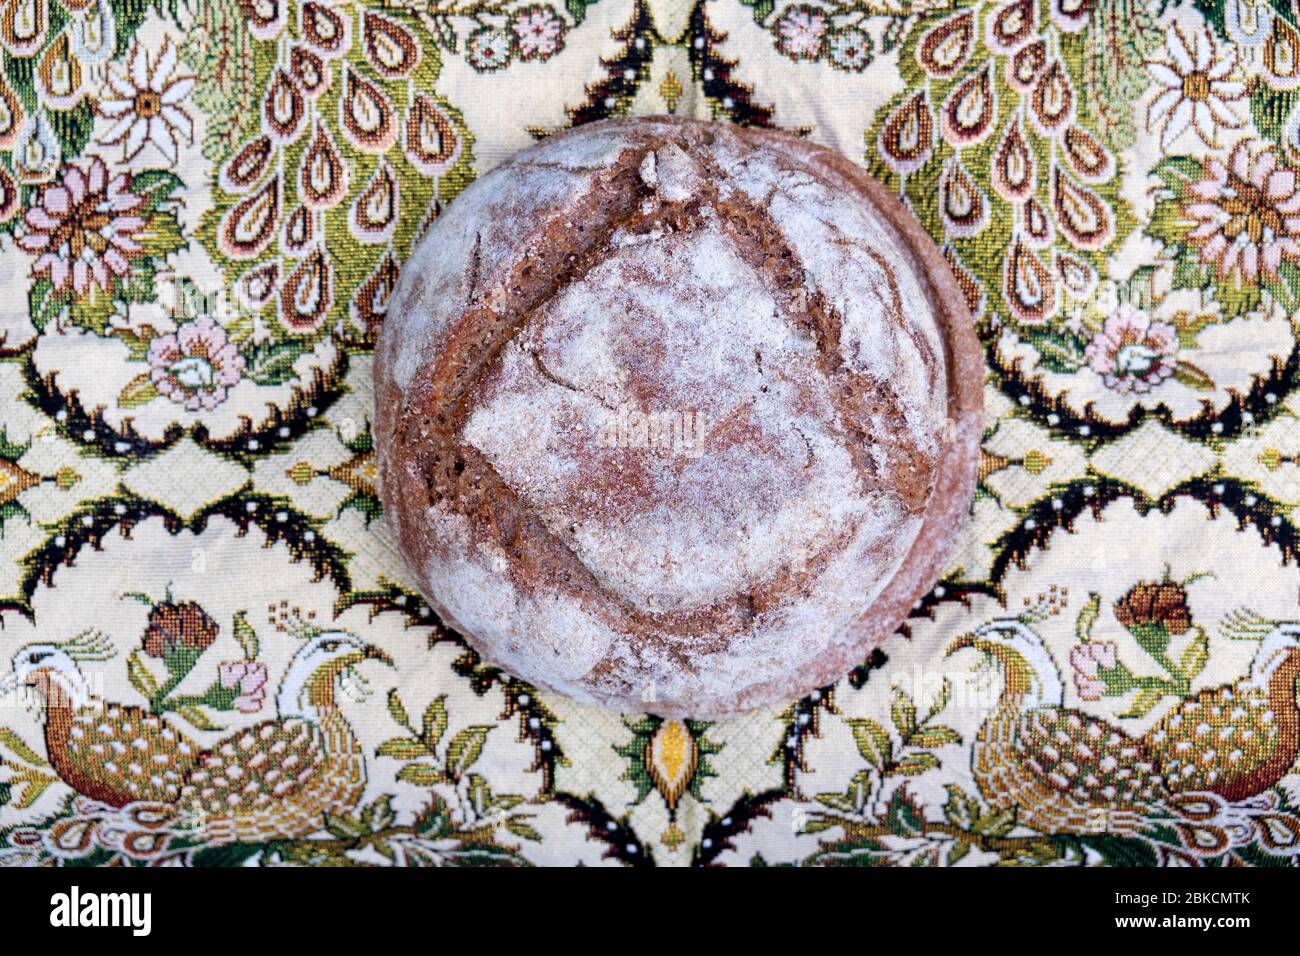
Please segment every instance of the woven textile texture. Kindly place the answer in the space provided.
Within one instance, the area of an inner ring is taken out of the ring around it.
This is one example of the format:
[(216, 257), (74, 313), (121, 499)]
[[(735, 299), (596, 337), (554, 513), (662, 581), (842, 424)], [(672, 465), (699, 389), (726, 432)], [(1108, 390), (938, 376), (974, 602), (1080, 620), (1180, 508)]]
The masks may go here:
[[(1300, 302), (1300, 28), (1290, 0), (920, 0), (5, 0), (0, 5), (0, 617), (0, 861), (9, 864), (478, 864), (1295, 865), (1300, 858), (1300, 579), (1295, 568), (1300, 502), (1300, 360), (1292, 317)], [(479, 658), (430, 614), (395, 556), (375, 495), (370, 351), (399, 267), (422, 232), (474, 177), (547, 132), (607, 116), (668, 112), (799, 131), (848, 155), (898, 192), (945, 251), (974, 312), (987, 358), (987, 423), (973, 515), (947, 572), (900, 632), (838, 683), (782, 708), (709, 723), (601, 713), (535, 690)]]

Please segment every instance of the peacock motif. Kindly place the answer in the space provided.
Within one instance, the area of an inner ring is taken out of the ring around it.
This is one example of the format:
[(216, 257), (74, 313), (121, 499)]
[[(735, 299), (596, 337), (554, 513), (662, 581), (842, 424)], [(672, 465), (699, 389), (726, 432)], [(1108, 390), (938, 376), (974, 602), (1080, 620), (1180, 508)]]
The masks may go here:
[(0, 686), (0, 697), (22, 687), (34, 689), (43, 712), (46, 745), (51, 765), (60, 778), (77, 792), (114, 808), (138, 801), (173, 801), (179, 797), (182, 781), (199, 757), (201, 748), (166, 718), (138, 706), (103, 701), (94, 696), (78, 662), (107, 660), (113, 653), (111, 645), (98, 632), (88, 632), (63, 643), (34, 643), (21, 648), (12, 658), (12, 672)]
[(1018, 822), (1040, 832), (1109, 833), (1130, 836), (1142, 829), (1143, 819), (1168, 793), (1146, 742), (1086, 713), (1065, 707), (1062, 681), (1040, 637), (1021, 619), (997, 619), (953, 640), (948, 655), (969, 647), (988, 655), (1001, 669), (1004, 684), (992, 713), (980, 727), (971, 751), (974, 781), (989, 804), (999, 810), (1015, 809)]
[(359, 801), (366, 782), (366, 759), (349, 723), (337, 705), (336, 695), (341, 678), (363, 660), (374, 659), (392, 665), (392, 659), (383, 651), (339, 630), (312, 635), (292, 660), (277, 697), (278, 716), (228, 736), (200, 755), (184, 779), (178, 802), (209, 843), (253, 842), (304, 836), (320, 829), (324, 813), (347, 811)]
[(1225, 622), (1223, 631), (1236, 638), (1261, 640), (1247, 676), (1233, 684), (1207, 688), (1182, 701), (1145, 738), (1166, 778), (1166, 784), (1173, 792), (1210, 791), (1231, 802), (1246, 799), (1276, 784), (1291, 769), (1300, 750), (1300, 710), (1297, 706), (1297, 678), (1300, 674), (1300, 623), (1270, 621), (1248, 612), (1236, 612)]
[(1111, 833), (1128, 836), (1144, 828), (1144, 818), (1160, 814), (1182, 794), (1210, 792), (1229, 802), (1245, 800), (1275, 785), (1300, 756), (1300, 711), (1296, 698), (1296, 681), (1300, 671), (1300, 625), (1238, 614), (1225, 624), (1226, 632), (1261, 640), (1248, 674), (1237, 681), (1190, 694), (1143, 735), (1132, 735), (1110, 723), (1064, 705), (1064, 687), (1043, 641), (1023, 618), (994, 620), (951, 642), (949, 655), (970, 647), (988, 654), (1001, 669), (1004, 684), (992, 713), (980, 727), (973, 749), (973, 773), (983, 796), (996, 808), (1015, 808), (1020, 822), (1042, 832)]
[(137, 706), (97, 699), (78, 663), (105, 660), (112, 656), (113, 648), (101, 634), (86, 634), (64, 643), (31, 643), (14, 654), (12, 672), (0, 685), (0, 695), (26, 686), (35, 690), (43, 710), (47, 748), (52, 769), (74, 792), (112, 808), (127, 808), (132, 817), (190, 832), (211, 845), (305, 836), (320, 829), (325, 814), (349, 810), (358, 802), (366, 782), (366, 760), (354, 732), (335, 701), (340, 682), (364, 659), (393, 662), (384, 651), (342, 631), (311, 629), (290, 663), (277, 698), (277, 717), (235, 732), (205, 749), (163, 716)]

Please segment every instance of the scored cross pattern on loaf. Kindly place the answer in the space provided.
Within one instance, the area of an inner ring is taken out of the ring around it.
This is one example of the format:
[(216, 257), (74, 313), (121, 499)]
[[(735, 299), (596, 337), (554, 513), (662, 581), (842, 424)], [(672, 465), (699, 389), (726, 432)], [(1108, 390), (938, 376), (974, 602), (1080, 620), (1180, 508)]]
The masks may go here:
[[(381, 482), (403, 553), (441, 613), (490, 657), (527, 678), (588, 701), (696, 715), (748, 707), (834, 677), (892, 629), (935, 572), (968, 497), (978, 426), (980, 364), (964, 307), (943, 261), (893, 198), (829, 151), (785, 137), (682, 120), (600, 124), (553, 138), (511, 160), (466, 191), (417, 248), (393, 295), (376, 370)], [(609, 440), (619, 416), (675, 416), (678, 439), (690, 427), (695, 444)]]

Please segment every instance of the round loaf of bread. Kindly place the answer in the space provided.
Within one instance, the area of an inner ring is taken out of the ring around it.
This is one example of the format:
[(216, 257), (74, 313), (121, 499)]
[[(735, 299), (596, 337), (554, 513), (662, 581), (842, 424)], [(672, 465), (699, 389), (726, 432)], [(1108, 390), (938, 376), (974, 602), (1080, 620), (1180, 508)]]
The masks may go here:
[(896, 197), (831, 150), (783, 134), (673, 118), (604, 121), (552, 136), (476, 180), (434, 223), (401, 270), (375, 354), (376, 438), (383, 503), (403, 556), (435, 611), (488, 659), (526, 680), (585, 702), (670, 716), (709, 717), (783, 701), (838, 679), (895, 629), (938, 574), (970, 505), (981, 422), (983, 365), (964, 297), (940, 253)]

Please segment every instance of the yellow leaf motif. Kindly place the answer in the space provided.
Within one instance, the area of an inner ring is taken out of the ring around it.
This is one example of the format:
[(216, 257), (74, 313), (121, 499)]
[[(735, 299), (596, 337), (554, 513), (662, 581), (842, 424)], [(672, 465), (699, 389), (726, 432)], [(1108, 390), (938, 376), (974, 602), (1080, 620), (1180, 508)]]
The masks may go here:
[(847, 720), (852, 730), (855, 742), (863, 758), (878, 769), (892, 758), (892, 743), (887, 733), (881, 725), (867, 717)]
[(259, 652), (259, 642), (253, 627), (248, 623), (245, 611), (241, 610), (235, 613), (233, 620), (233, 630), (234, 636), (243, 650), (247, 660), (254, 660)]
[(135, 408), (146, 404), (158, 396), (149, 373), (145, 372), (132, 379), (120, 392), (117, 399), (118, 406), (122, 408)]
[(663, 797), (669, 809), (673, 809), (694, 775), (698, 760), (698, 750), (695, 740), (682, 722), (677, 720), (666, 720), (659, 727), (647, 745), (646, 765), (652, 780)]
[(133, 687), (147, 700), (152, 700), (158, 693), (159, 685), (157, 680), (141, 658), (139, 650), (133, 650), (128, 659), (128, 677)]
[(33, 750), (13, 731), (7, 728), (0, 727), (0, 743), (21, 759), (34, 766), (43, 767), (49, 766), (48, 762)]

